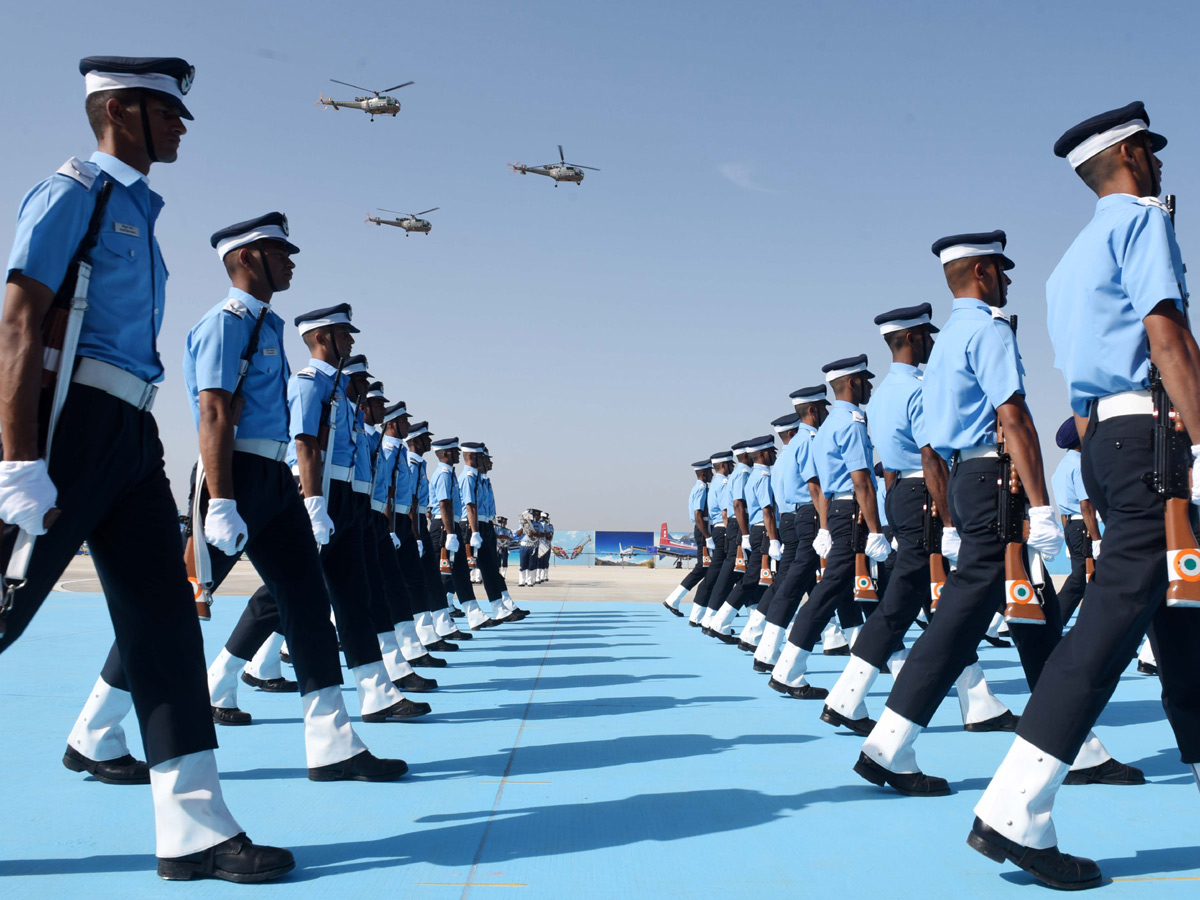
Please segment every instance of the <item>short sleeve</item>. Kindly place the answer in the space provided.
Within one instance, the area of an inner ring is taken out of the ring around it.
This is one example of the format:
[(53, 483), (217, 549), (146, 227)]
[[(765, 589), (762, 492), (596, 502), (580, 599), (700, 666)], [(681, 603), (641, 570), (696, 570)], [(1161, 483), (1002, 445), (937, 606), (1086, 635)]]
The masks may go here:
[(321, 388), (316, 379), (294, 375), (289, 381), (288, 396), (290, 436), (294, 439), (300, 435), (316, 437), (320, 429), (321, 409), (323, 401)]
[[(1016, 346), (1009, 327), (1003, 320), (994, 320), (989, 327), (981, 328), (968, 346), (968, 360), (982, 390), (993, 407), (998, 408), (1015, 394), (1024, 394)], [(1001, 333), (1002, 329), (1008, 332), (1007, 336)]]
[(1075, 502), (1080, 503), (1085, 500), (1089, 499), (1085, 485), (1083, 481), (1081, 469), (1074, 467), (1067, 481), (1069, 493), (1073, 493)]
[(814, 441), (810, 439), (803, 454), (804, 458), (802, 462), (798, 465), (802, 482), (806, 484), (809, 482), (819, 478), (819, 474), (817, 470), (815, 456), (813, 452), (813, 445)]
[(850, 426), (840, 435), (839, 446), (840, 455), (847, 471), (868, 470), (873, 469), (873, 449), (865, 423), (861, 422), (851, 422)]
[(451, 483), (449, 478), (442, 473), (435, 473), (430, 485), (430, 498), (432, 503), (439, 503), (444, 500), (452, 500), (450, 493)]
[(240, 359), (248, 340), (241, 319), (232, 313), (222, 311), (207, 317), (198, 324), (191, 338), (191, 343), (195, 358), (195, 374), (197, 391), (219, 389), (231, 392), (236, 389)]
[(1145, 208), (1132, 225), (1120, 262), (1122, 286), (1139, 318), (1144, 318), (1163, 300), (1175, 300), (1177, 309), (1182, 310), (1181, 294), (1172, 254), (1172, 237), (1166, 213), (1156, 208)]
[(95, 196), (73, 179), (63, 176), (53, 176), (35, 187), (26, 197), (21, 206), (8, 267), (9, 275), (15, 270), (57, 292), (61, 285), (72, 257), (86, 233), (95, 202)]
[(700, 511), (704, 512), (704, 490), (697, 491), (693, 488), (692, 499), (690, 506), (692, 512)]
[(908, 414), (914, 442), (919, 449), (930, 445), (930, 440), (926, 431), (923, 402), (923, 390), (919, 388), (910, 395), (908, 402)]
[(460, 489), (461, 501), (464, 506), (470, 504), (478, 505), (478, 501), (475, 495), (474, 479), (468, 475), (460, 480)]

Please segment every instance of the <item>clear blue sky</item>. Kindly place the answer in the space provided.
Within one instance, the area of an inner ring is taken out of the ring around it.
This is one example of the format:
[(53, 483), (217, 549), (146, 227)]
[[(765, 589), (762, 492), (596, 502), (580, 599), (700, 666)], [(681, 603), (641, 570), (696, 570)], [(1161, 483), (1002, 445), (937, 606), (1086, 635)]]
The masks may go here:
[[(197, 446), (179, 372), (184, 335), (227, 286), (207, 236), (218, 227), (273, 209), (286, 211), (301, 252), (293, 288), (275, 301), (281, 315), (350, 300), (374, 374), (439, 434), (486, 440), (497, 456), (496, 485), (502, 513), (532, 505), (551, 510), (562, 528), (683, 528), (693, 459), (769, 429), (769, 420), (790, 410), (787, 393), (819, 379), (823, 362), (864, 351), (882, 376), (888, 355), (870, 318), (888, 308), (930, 300), (942, 321), (950, 300), (929, 243), (944, 233), (1005, 228), (1015, 262), (1010, 307), (1019, 314), (1029, 396), (1053, 467), (1053, 432), (1066, 413), (1064, 382), (1053, 367), (1044, 321), (1044, 279), (1091, 212), (1094, 200), (1050, 147), (1066, 126), (1097, 112), (1141, 98), (1171, 145), (1163, 152), (1165, 189), (1179, 195), (1179, 233), (1185, 256), (1200, 217), (1195, 90), (1200, 74), (1188, 37), (1200, 28), (1200, 6), (1181, 2), (961, 3), (484, 2), (105, 4), (63, 3), (9, 7), (0, 66), (5, 143), (0, 241), (9, 245), (18, 202), (28, 188), (70, 156), (91, 152), (76, 60), (92, 54), (183, 55), (198, 68), (189, 106), (196, 115), (176, 165), (155, 167), (151, 182), (167, 199), (158, 232), (171, 274), (160, 348), (168, 374), (156, 409), (179, 502)], [(396, 120), (313, 108), (318, 93), (353, 94), (328, 78), (381, 87), (411, 79)], [(546, 163), (562, 142), (571, 161), (602, 168), (579, 187), (509, 174), (505, 162)], [(377, 205), (411, 211), (440, 205), (429, 237), (362, 224)], [(293, 333), (288, 352), (295, 369), (307, 359)]]

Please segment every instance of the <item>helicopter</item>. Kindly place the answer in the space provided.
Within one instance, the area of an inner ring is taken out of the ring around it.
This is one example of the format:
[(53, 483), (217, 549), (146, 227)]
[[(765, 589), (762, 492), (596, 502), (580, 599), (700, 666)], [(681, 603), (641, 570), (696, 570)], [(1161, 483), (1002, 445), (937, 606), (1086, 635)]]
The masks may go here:
[(401, 108), (401, 104), (396, 98), (387, 95), (387, 92), (400, 89), (415, 83), (411, 81), (381, 90), (376, 90), (365, 88), (334, 79), (329, 79), (333, 82), (362, 91), (369, 91), (373, 96), (365, 96), (357, 97), (352, 101), (344, 101), (327, 98), (321, 95), (316, 105), (331, 107), (338, 111), (341, 107), (359, 109), (369, 114), (373, 123), (375, 115), (390, 115), (395, 117)]
[(565, 181), (580, 184), (584, 178), (584, 170), (601, 171), (597, 168), (573, 164), (566, 164), (561, 143), (558, 147), (560, 154), (560, 163), (537, 166), (529, 166), (519, 163), (510, 165), (514, 173), (543, 175), (553, 179), (557, 188), (559, 182)]
[(385, 224), (401, 228), (405, 231), (405, 236), (412, 232), (428, 234), (432, 226), (429, 221), (419, 217), (441, 208), (436, 207), (414, 214), (403, 214), (393, 210), (378, 208), (378, 210), (395, 214), (400, 217), (394, 220), (381, 217), (367, 217), (366, 222), (381, 225)]

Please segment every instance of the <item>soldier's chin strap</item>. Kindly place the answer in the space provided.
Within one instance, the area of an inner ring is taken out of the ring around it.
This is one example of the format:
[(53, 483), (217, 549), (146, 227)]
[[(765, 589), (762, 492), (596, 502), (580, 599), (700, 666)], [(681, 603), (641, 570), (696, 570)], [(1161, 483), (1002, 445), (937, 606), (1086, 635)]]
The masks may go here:
[(159, 161), (155, 149), (146, 106), (145, 93), (139, 91), (139, 108), (144, 136), (145, 148), (151, 164)]
[(279, 292), (272, 275), (266, 258), (260, 245), (256, 248), (258, 256), (263, 267), (266, 279), (269, 287), (273, 293)]

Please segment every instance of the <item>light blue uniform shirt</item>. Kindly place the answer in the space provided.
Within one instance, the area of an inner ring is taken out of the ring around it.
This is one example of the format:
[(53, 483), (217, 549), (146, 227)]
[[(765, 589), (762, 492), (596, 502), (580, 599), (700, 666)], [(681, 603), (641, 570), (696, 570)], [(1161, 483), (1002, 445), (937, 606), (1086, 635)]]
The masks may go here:
[(813, 450), (819, 430), (805, 423), (800, 423), (800, 429), (792, 443), (797, 445), (796, 452), (796, 469), (800, 478), (789, 495), (798, 508), (806, 504), (812, 505), (812, 495), (808, 485), (814, 479), (819, 479)]
[(729, 489), (729, 476), (720, 475), (715, 473), (711, 483), (708, 498), (708, 512), (710, 532), (714, 527), (724, 527), (724, 519), (722, 514), (726, 508)]
[[(396, 473), (400, 457), (396, 450), (400, 445), (399, 439), (380, 435), (378, 449), (375, 455), (375, 470), (372, 485), (372, 500), (386, 502), (388, 498), (389, 491), (395, 484)], [(405, 501), (398, 492), (395, 496), (397, 506)]]
[(453, 469), (449, 465), (440, 462), (430, 482), (429, 493), (430, 504), (433, 508), (435, 520), (440, 518), (440, 503), (444, 500), (451, 501), (453, 518), (456, 523), (462, 520), (462, 498)]
[[(85, 234), (104, 180), (115, 181), (100, 227), (97, 243), (90, 257), (93, 268), (77, 354), (117, 366), (149, 383), (163, 380), (163, 369), (155, 344), (162, 323), (167, 272), (153, 229), (164, 202), (151, 188), (142, 174), (113, 156), (96, 151), (88, 162), (74, 161), (84, 182), (94, 179), (88, 187), (74, 177), (57, 173), (35, 186), (22, 200), (7, 272), (19, 271), (57, 293), (66, 275), (68, 266)], [(70, 162), (58, 171), (73, 171)]]
[(848, 401), (836, 400), (832, 404), (829, 416), (818, 431), (811, 451), (822, 489), (826, 496), (851, 491), (853, 487), (852, 471), (873, 469), (873, 449), (867, 427), (866, 418), (861, 409)]
[(373, 483), (373, 467), (375, 459), (374, 451), (378, 445), (381, 435), (372, 428), (368, 428), (365, 422), (365, 412), (358, 408), (355, 429), (355, 447), (352, 453), (355, 468), (353, 479), (357, 482), (363, 482), (369, 486)]
[(1014, 333), (1005, 318), (993, 318), (991, 307), (979, 299), (955, 298), (952, 312), (938, 335), (923, 378), (922, 395), (925, 443), (948, 459), (953, 452), (996, 443), (996, 409), (1015, 394), (1024, 394), (1023, 370)]
[(195, 424), (199, 425), (199, 392), (206, 390), (222, 390), (232, 393), (238, 385), (239, 368), (261, 310), (266, 310), (255, 353), (251, 358), (239, 395), (244, 402), (236, 434), (240, 438), (273, 440), (283, 442), (289, 440), (287, 386), (290, 372), (283, 349), (283, 321), (270, 307), (237, 288), (231, 287), (227, 298), (210, 309), (187, 335), (183, 365), (184, 377)]
[(725, 502), (725, 509), (731, 522), (736, 521), (734, 504), (736, 500), (746, 500), (745, 493), (745, 484), (751, 471), (750, 467), (738, 461), (730, 477)]
[(771, 469), (771, 487), (775, 502), (775, 506), (777, 515), (794, 512), (795, 502), (787, 499), (788, 495), (789, 479), (798, 481), (799, 474), (795, 467), (795, 454), (798, 435), (782, 447), (777, 456), (775, 465)]
[(468, 505), (475, 505), (477, 517), (480, 513), (479, 507), (480, 475), (476, 468), (464, 465), (462, 475), (458, 478), (458, 482), (461, 504), (464, 509)]
[(480, 477), (479, 490), (479, 498), (477, 502), (477, 515), (489, 521), (495, 520), (496, 511), (493, 488), (489, 476), (485, 474)]
[(412, 498), (414, 491), (414, 487), (409, 460), (410, 455), (402, 443), (396, 451), (397, 459), (395, 463), (394, 476), (394, 503), (397, 514), (408, 514), (411, 509)]
[(1072, 450), (1067, 452), (1056, 468), (1051, 479), (1051, 487), (1061, 516), (1073, 516), (1081, 514), (1080, 500), (1088, 499), (1086, 489), (1083, 484), (1081, 469), (1081, 453)]
[(875, 388), (866, 409), (872, 439), (885, 469), (895, 472), (922, 468), (920, 449), (924, 442), (923, 425), (922, 380), (919, 369), (910, 365), (893, 362), (887, 374)]
[(766, 507), (775, 505), (771, 485), (771, 468), (761, 464), (755, 464), (747, 479), (745, 489), (747, 509), (747, 520), (750, 526), (763, 525), (765, 516), (764, 511)]
[(1148, 387), (1150, 362), (1146, 330), (1142, 321), (1162, 300), (1173, 300), (1180, 311), (1187, 295), (1182, 258), (1168, 214), (1159, 206), (1147, 205), (1129, 194), (1114, 194), (1098, 199), (1094, 216), (1076, 238), (1047, 281), (1048, 326), (1055, 353), (1055, 366), (1065, 374), (1072, 411), (1087, 416), (1091, 399)]
[(689, 506), (688, 515), (693, 527), (695, 527), (695, 512), (700, 510), (705, 518), (709, 515), (708, 503), (709, 485), (697, 479), (693, 484), (689, 496)]
[[(333, 391), (333, 380), (337, 368), (320, 360), (310, 359), (309, 364), (291, 376), (288, 383), (289, 433), (291, 439), (286, 458), (289, 465), (296, 465), (295, 437), (302, 434), (317, 437), (320, 429), (321, 407), (328, 402)], [(353, 434), (354, 406), (345, 397), (345, 389), (350, 377), (343, 375), (339, 392), (340, 400), (331, 412), (337, 427), (333, 442), (332, 464), (347, 467), (351, 465), (354, 446)]]
[(413, 492), (417, 500), (418, 507), (423, 510), (428, 508), (430, 492), (427, 474), (426, 461), (418, 454), (410, 452), (408, 455), (410, 478)]

